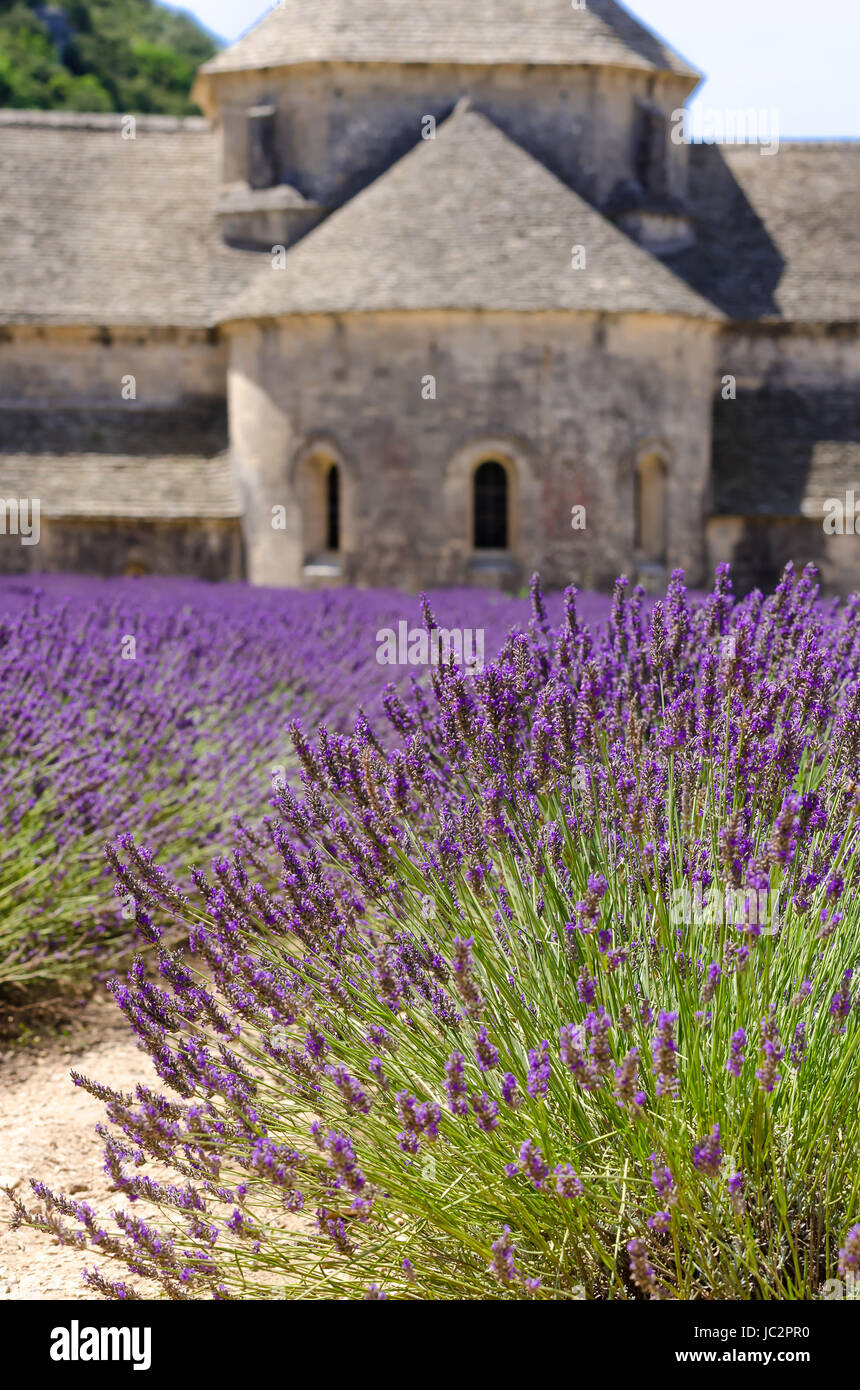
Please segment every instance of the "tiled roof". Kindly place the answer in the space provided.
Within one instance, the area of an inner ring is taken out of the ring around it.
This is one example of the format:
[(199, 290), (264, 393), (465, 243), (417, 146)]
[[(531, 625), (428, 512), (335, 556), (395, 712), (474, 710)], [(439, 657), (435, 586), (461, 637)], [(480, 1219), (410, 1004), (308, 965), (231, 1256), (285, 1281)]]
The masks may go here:
[(698, 236), (694, 247), (666, 260), (689, 284), (738, 320), (788, 320), (817, 323), (856, 322), (860, 317), (860, 142), (782, 142), (776, 154), (766, 155), (755, 145), (695, 145), (691, 150), (691, 202)]
[(204, 75), (240, 69), (332, 61), (410, 63), (610, 65), (699, 76), (695, 70), (615, 0), (588, 0), (585, 7), (575, 9), (569, 0), (411, 0), (283, 0), (250, 31), (200, 69)]
[(211, 458), (161, 455), (153, 458), (137, 455), (0, 453), (0, 498), (39, 499), (41, 514), (47, 518), (123, 518), (177, 520), (183, 519), (238, 518), (242, 512), (227, 453)]
[(206, 120), (136, 117), (135, 139), (122, 139), (122, 116), (4, 110), (0, 112), (0, 323), (203, 326), (210, 323), (214, 306), (245, 283), (258, 258), (252, 253), (228, 249), (219, 237), (215, 211), (217, 183), (215, 138)]
[[(670, 314), (718, 318), (720, 314), (484, 117), (462, 102), (432, 140), (421, 140), (413, 150), (289, 251), (284, 269), (274, 269), (270, 258), (260, 266), (249, 288), (225, 303), (218, 321), (283, 314), (439, 309), (538, 310), (584, 310)], [(572, 268), (572, 247), (585, 247), (585, 268)]]

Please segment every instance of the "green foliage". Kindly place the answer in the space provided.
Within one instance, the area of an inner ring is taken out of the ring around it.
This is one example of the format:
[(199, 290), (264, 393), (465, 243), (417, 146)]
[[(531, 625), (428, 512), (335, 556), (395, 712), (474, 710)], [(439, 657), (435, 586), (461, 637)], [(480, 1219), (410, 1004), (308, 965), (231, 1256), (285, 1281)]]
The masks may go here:
[[(198, 111), (188, 98), (196, 68), (215, 53), (215, 44), (190, 16), (174, 13), (148, 0), (71, 0), (49, 7), (56, 19), (52, 29), (46, 7), (33, 0), (0, 0), (0, 107), (155, 113), (187, 115)], [(68, 29), (64, 40), (63, 20)]]

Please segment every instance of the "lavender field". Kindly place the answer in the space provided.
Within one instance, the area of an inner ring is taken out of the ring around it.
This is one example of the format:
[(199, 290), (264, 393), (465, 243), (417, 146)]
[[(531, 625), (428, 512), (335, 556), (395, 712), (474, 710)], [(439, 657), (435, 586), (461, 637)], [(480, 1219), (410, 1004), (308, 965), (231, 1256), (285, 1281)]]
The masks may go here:
[[(384, 687), (392, 681), (408, 687), (413, 668), (378, 665), (376, 631), (403, 622), (420, 627), (418, 600), (391, 592), (284, 593), (179, 580), (105, 581), (44, 575), (36, 581), (0, 579), (0, 789), (4, 810), (0, 868), (0, 989), (73, 980), (115, 959), (133, 933), (133, 912), (116, 898), (103, 844), (131, 831), (176, 870), (230, 850), (235, 816), (265, 814), (277, 771), (295, 763), (286, 724), (339, 734), (351, 728), (360, 709), (373, 723), (384, 723)], [(527, 602), (455, 591), (432, 597), (448, 627), (484, 627), (488, 653), (499, 648), (509, 626), (525, 620)], [(595, 620), (609, 606), (596, 595), (588, 601)]]
[[(860, 1268), (860, 600), (821, 604), (812, 573), (786, 574), (775, 594), (735, 600), (726, 566), (708, 595), (689, 596), (678, 573), (658, 604), (621, 580), (611, 601), (568, 591), (545, 602), (535, 581), (530, 602), (468, 591), (431, 594), (423, 606), (394, 593), (285, 594), (179, 583), (7, 583), (0, 594), (4, 822), (0, 983), (5, 991), (79, 984), (137, 950), (108, 986), (162, 1082), (123, 1093), (105, 1076), (73, 1079), (105, 1105), (105, 1163), (115, 1188), (135, 1203), (111, 1214), (34, 1179), (32, 1197), (12, 1196), (16, 1221), (78, 1250), (91, 1293), (111, 1298), (280, 1299), (793, 1300), (850, 1295)], [(379, 633), (407, 619), (412, 629), (483, 629), (484, 668), (379, 665)]]

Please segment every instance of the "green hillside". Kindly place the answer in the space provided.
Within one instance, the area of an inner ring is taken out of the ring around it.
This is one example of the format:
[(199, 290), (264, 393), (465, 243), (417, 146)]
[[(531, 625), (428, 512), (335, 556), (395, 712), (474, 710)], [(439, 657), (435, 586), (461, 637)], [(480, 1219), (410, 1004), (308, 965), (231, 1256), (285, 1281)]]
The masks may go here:
[(188, 99), (195, 68), (215, 53), (214, 41), (192, 18), (166, 10), (150, 0), (60, 0), (46, 5), (39, 0), (0, 0), (0, 106), (10, 107), (187, 115), (197, 111)]

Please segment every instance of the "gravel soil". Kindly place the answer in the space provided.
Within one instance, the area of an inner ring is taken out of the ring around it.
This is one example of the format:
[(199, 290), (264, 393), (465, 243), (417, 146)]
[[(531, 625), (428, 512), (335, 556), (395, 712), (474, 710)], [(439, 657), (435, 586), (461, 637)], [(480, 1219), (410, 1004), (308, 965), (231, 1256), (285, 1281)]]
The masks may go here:
[[(104, 1106), (69, 1080), (70, 1069), (122, 1090), (157, 1079), (146, 1054), (138, 1048), (128, 1026), (114, 1003), (103, 995), (88, 1002), (69, 1023), (19, 1042), (0, 1041), (0, 1189), (8, 1186), (33, 1209), (41, 1209), (29, 1187), (30, 1176), (43, 1180), (53, 1190), (76, 1196), (106, 1213), (126, 1203), (102, 1169), (102, 1144), (93, 1127), (104, 1118)], [(83, 1264), (101, 1264), (97, 1255), (59, 1246), (48, 1236), (27, 1228), (10, 1229), (11, 1204), (0, 1190), (0, 1300), (100, 1299), (80, 1280)], [(104, 1273), (122, 1278), (122, 1272), (107, 1262)]]

